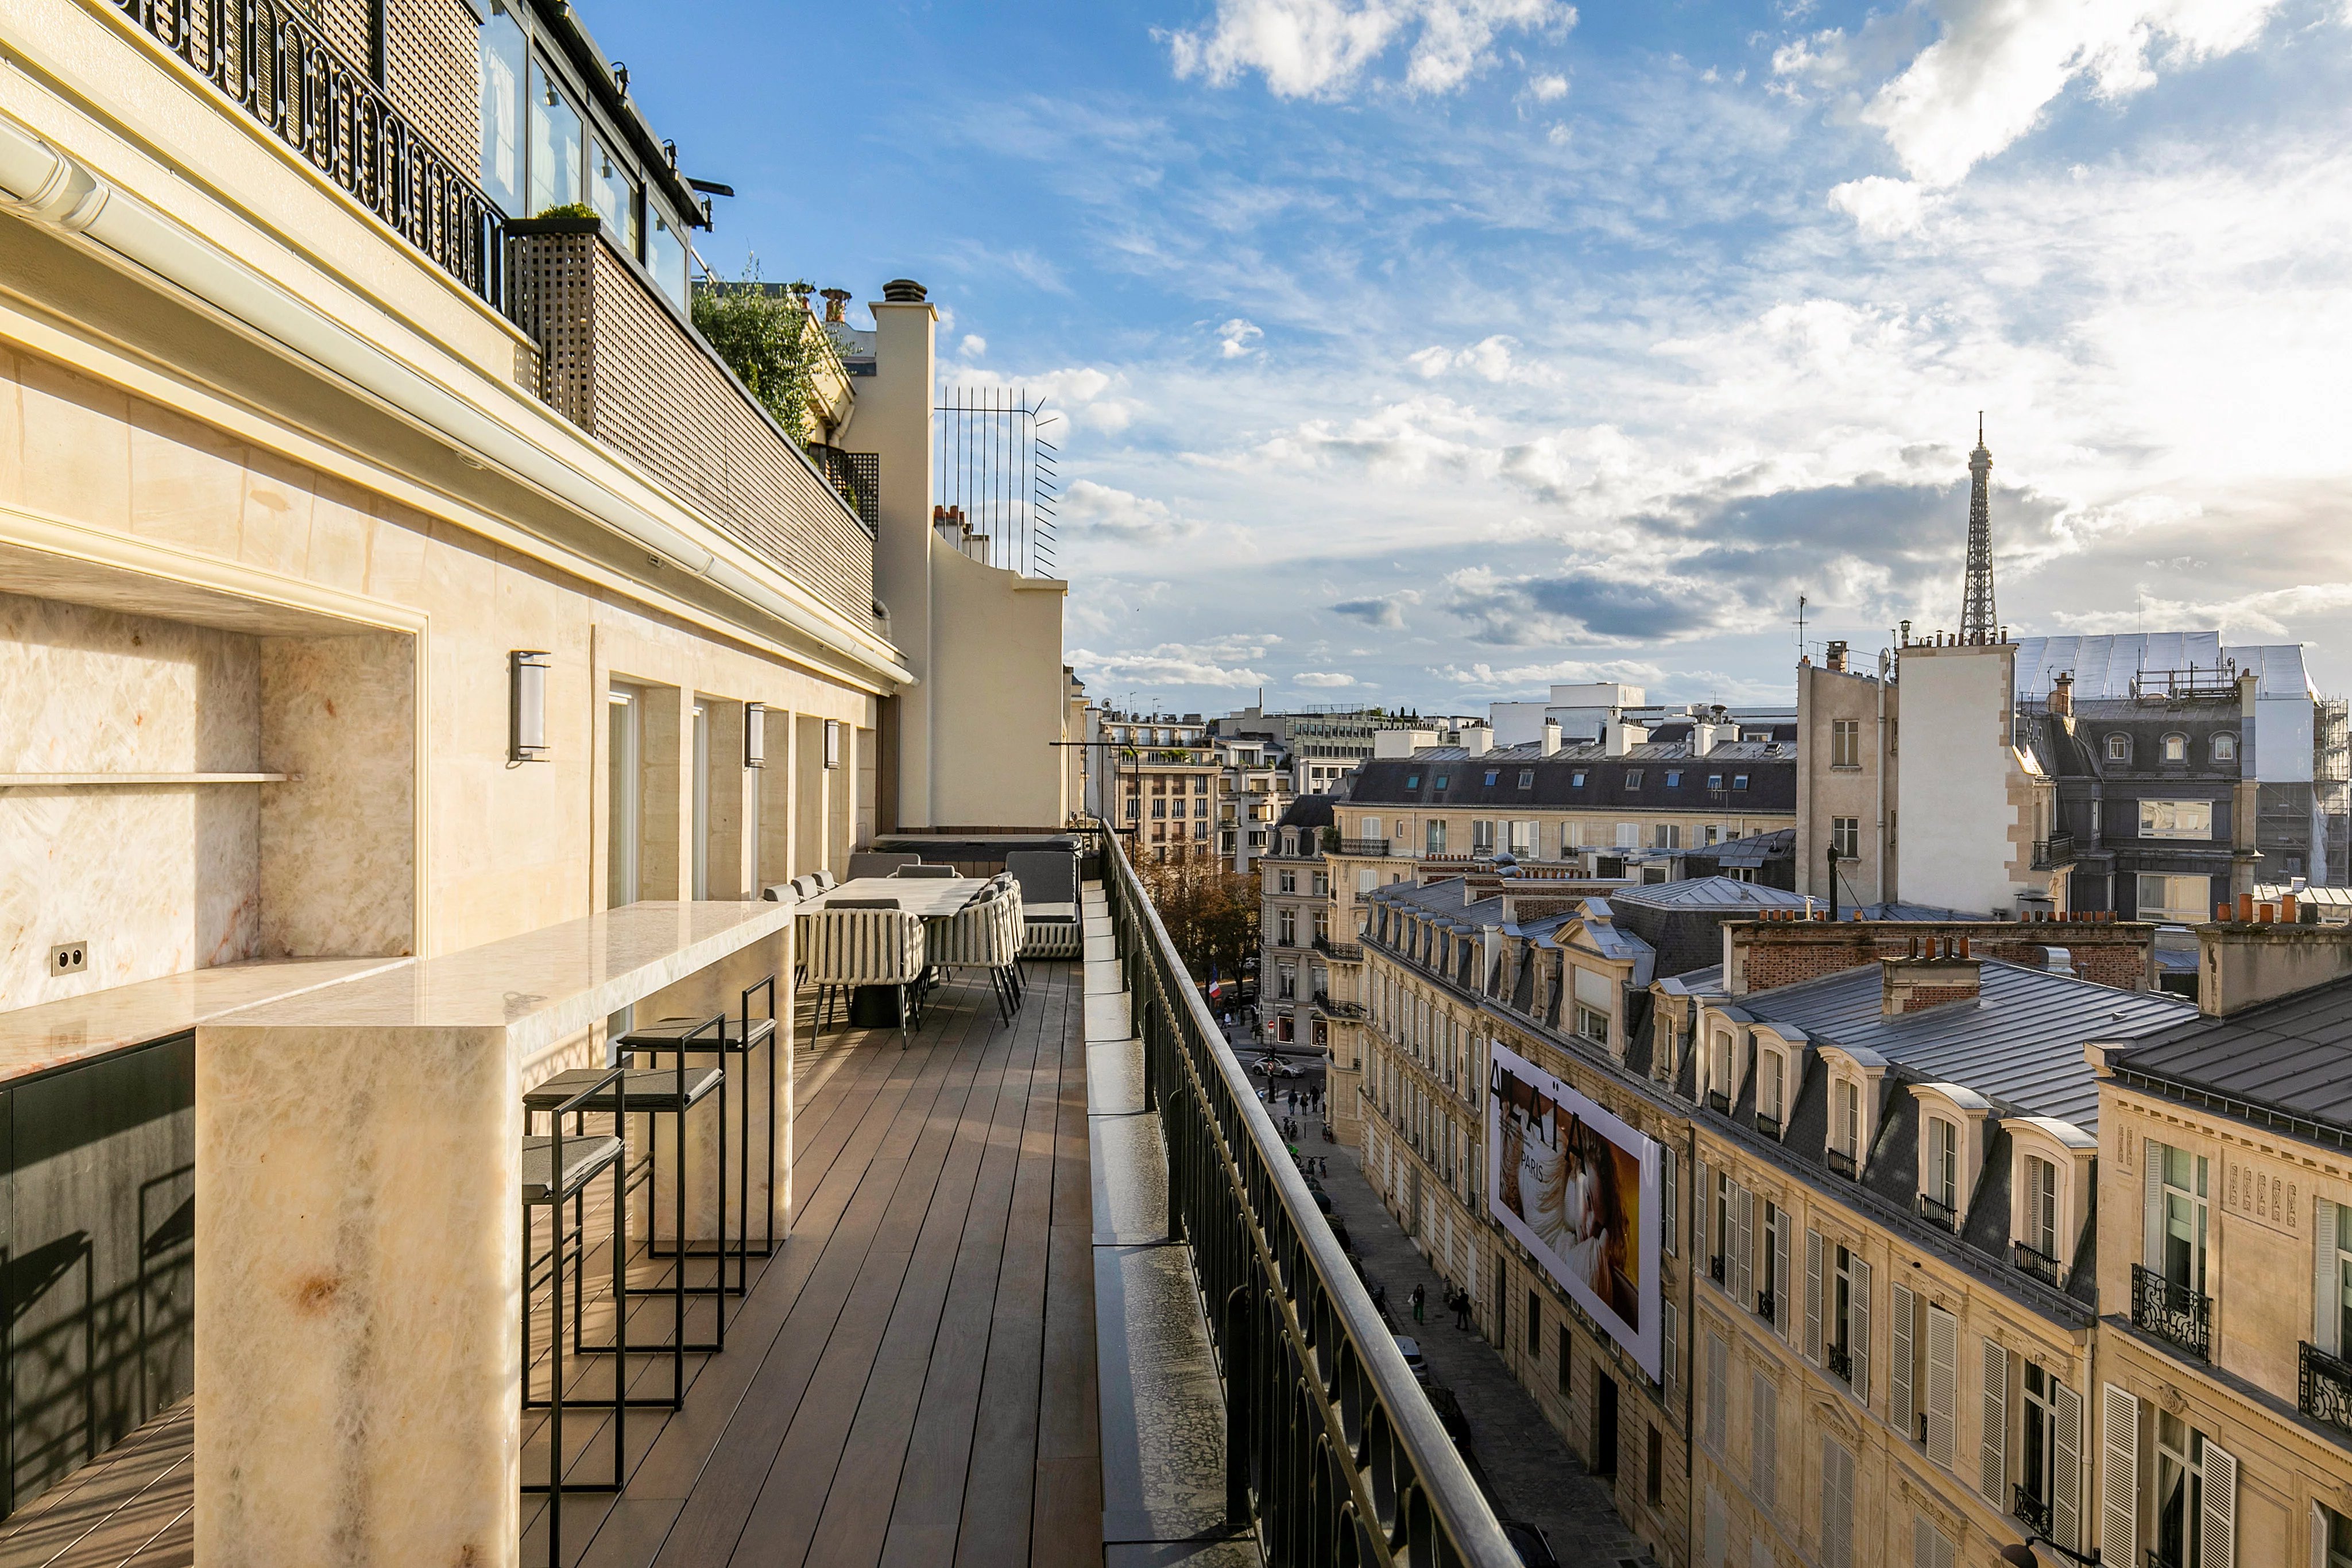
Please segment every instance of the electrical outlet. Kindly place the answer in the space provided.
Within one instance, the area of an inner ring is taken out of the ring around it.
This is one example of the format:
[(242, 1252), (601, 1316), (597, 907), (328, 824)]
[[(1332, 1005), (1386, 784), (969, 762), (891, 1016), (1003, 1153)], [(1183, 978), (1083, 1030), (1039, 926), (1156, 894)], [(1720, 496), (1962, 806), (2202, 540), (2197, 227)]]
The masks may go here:
[(50, 952), (49, 973), (52, 977), (87, 971), (87, 942), (79, 940), (52, 947)]

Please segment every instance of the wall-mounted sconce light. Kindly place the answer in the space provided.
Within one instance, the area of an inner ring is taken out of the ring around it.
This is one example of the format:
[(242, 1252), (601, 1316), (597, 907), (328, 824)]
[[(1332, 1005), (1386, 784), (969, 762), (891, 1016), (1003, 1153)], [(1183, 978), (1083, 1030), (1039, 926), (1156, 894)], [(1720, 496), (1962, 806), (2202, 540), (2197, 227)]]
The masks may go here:
[(840, 764), (840, 721), (827, 719), (824, 723), (824, 767), (828, 769), (837, 768)]
[(746, 768), (764, 768), (764, 716), (766, 709), (763, 704), (747, 703), (744, 707), (744, 751), (743, 763)]
[(547, 651), (520, 650), (510, 652), (510, 762), (545, 761), (550, 749), (546, 736), (546, 682), (552, 657)]

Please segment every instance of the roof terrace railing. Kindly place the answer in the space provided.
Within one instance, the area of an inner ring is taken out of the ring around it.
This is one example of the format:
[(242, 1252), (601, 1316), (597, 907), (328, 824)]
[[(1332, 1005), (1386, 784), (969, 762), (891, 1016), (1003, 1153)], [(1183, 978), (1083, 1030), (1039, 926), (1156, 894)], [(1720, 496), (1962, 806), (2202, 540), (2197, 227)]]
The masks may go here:
[(1147, 1109), (1159, 1116), (1169, 1153), (1171, 1224), (1189, 1244), (1206, 1322), (1220, 1361), (1227, 1407), (1226, 1509), (1231, 1523), (1253, 1526), (1270, 1563), (1347, 1562), (1376, 1568), (1515, 1568), (1519, 1560), (1321, 1215), (1269, 1115), (1186, 972), (1115, 835), (1104, 834), (1105, 885), (1145, 1062)]
[(367, 71), (348, 62), (324, 40), (314, 11), (270, 0), (116, 0), (126, 16), (480, 299), (503, 311), (506, 306), (504, 214), (453, 159), (429, 142), (391, 102)]

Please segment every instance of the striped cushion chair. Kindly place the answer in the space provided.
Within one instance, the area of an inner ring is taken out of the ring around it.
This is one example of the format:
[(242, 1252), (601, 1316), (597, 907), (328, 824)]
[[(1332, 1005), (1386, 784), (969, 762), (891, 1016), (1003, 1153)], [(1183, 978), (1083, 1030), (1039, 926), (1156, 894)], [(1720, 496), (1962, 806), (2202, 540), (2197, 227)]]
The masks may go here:
[(988, 971), (1003, 1019), (1009, 1020), (1020, 999), (1015, 970), (1018, 955), (1019, 916), (1017, 896), (992, 890), (979, 896), (956, 914), (930, 921), (929, 962), (937, 967), (948, 969), (980, 968)]
[(1076, 958), (1082, 955), (1083, 945), (1078, 906), (1077, 857), (1071, 850), (1011, 850), (1006, 856), (1007, 875), (1018, 882), (1024, 899), (1023, 957), (1034, 958)]
[(796, 936), (807, 982), (818, 986), (818, 1008), (812, 1011), (812, 1050), (831, 998), (845, 988), (890, 987), (898, 990), (903, 1050), (909, 1027), (920, 1028), (919, 983), (925, 969), (925, 922), (917, 915), (898, 909), (892, 900), (838, 902), (798, 917)]

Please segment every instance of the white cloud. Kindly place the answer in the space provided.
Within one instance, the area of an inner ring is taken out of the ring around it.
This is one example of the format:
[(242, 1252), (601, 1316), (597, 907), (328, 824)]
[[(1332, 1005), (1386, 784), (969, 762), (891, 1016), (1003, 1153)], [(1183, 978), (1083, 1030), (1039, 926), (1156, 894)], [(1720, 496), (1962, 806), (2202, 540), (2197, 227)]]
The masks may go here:
[(1829, 193), (1830, 205), (1853, 216), (1863, 235), (1874, 238), (1890, 238), (1918, 231), (1922, 223), (1921, 190), (1917, 183), (1874, 175), (1836, 185)]
[(1598, 662), (1571, 660), (1499, 667), (1482, 662), (1429, 667), (1428, 674), (1444, 682), (1483, 692), (1506, 693), (1539, 690), (1553, 684), (1618, 683), (1643, 685), (1660, 680), (1665, 673), (1657, 664), (1622, 661)]
[(1516, 338), (1497, 333), (1456, 350), (1432, 345), (1407, 357), (1407, 361), (1423, 378), (1433, 378), (1455, 370), (1467, 371), (1493, 383), (1540, 378), (1538, 368), (1523, 364), (1514, 358), (1514, 352), (1520, 345)]
[(1255, 351), (1254, 345), (1265, 338), (1263, 330), (1244, 319), (1235, 318), (1223, 322), (1217, 329), (1220, 344), (1220, 357), (1227, 359), (1242, 358)]
[[(2087, 78), (2095, 97), (2116, 101), (2155, 84), (2158, 63), (2173, 70), (2243, 47), (2260, 35), (2279, 0), (1945, 0), (1943, 34), (1873, 96), (1861, 118), (1880, 128), (1911, 177), (1931, 186), (1948, 186), (2032, 130), (2047, 106), (2076, 80)], [(1790, 68), (1819, 61), (1809, 50), (1809, 59), (1791, 56)]]
[(960, 342), (958, 349), (959, 356), (968, 360), (976, 359), (985, 354), (987, 347), (986, 338), (977, 334), (966, 334)]
[(1412, 92), (1440, 94), (1454, 90), (1491, 58), (1494, 41), (1502, 31), (1563, 30), (1575, 23), (1576, 11), (1561, 0), (1217, 0), (1214, 18), (1205, 28), (1159, 35), (1168, 43), (1175, 73), (1181, 78), (1199, 78), (1213, 87), (1227, 87), (1247, 71), (1260, 73), (1272, 93), (1285, 98), (1339, 97), (1395, 45), (1411, 36), (1404, 81)]
[(2291, 638), (2295, 622), (2352, 609), (2352, 580), (2299, 585), (2218, 599), (2168, 599), (2140, 589), (2135, 605), (2129, 610), (2074, 612), (2060, 612), (2053, 618), (2070, 630), (2082, 634), (2113, 633), (2158, 629), (2218, 628), (2226, 638)]
[(1199, 533), (1201, 526), (1157, 500), (1082, 478), (1069, 485), (1063, 493), (1056, 515), (1063, 537), (1070, 539), (1092, 534), (1132, 543), (1169, 544)]
[(1167, 643), (1135, 652), (1103, 653), (1086, 649), (1073, 650), (1068, 658), (1075, 671), (1095, 690), (1108, 695), (1120, 686), (1194, 686), (1233, 688), (1272, 684), (1270, 677), (1245, 662), (1263, 658), (1277, 637), (1231, 636), (1199, 644)]
[[(1139, 404), (1125, 395), (1127, 378), (1092, 366), (1074, 366), (1035, 373), (1002, 372), (975, 367), (957, 374), (957, 385), (1023, 393), (1054, 418), (1097, 433), (1115, 434), (1127, 429), (1139, 411)], [(1065, 433), (1048, 426), (1047, 434), (1059, 442)]]
[(1546, 74), (1532, 78), (1528, 82), (1527, 91), (1537, 102), (1551, 102), (1567, 96), (1570, 85), (1567, 77), (1558, 74)]
[(1359, 684), (1353, 675), (1340, 673), (1304, 672), (1292, 677), (1292, 684), (1301, 686), (1316, 688), (1339, 688), (1352, 686)]

